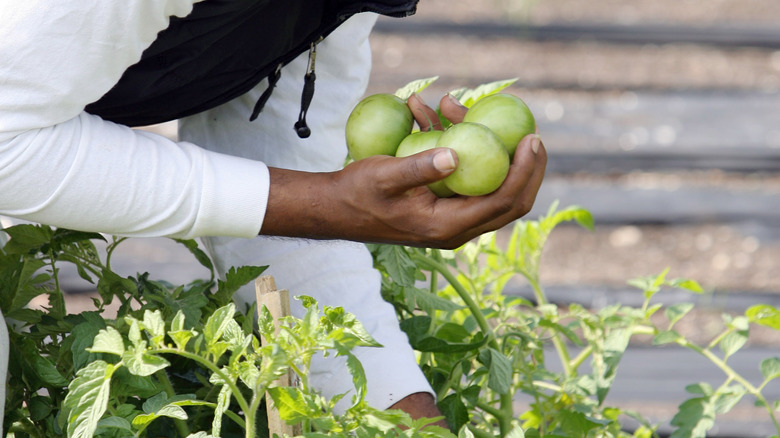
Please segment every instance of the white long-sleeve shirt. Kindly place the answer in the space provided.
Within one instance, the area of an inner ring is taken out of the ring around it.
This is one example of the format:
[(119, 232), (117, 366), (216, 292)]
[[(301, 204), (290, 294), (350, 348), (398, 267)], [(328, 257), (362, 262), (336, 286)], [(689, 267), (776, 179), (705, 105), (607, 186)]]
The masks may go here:
[(267, 167), (264, 163), (205, 150), (187, 142), (174, 142), (161, 136), (120, 126), (84, 112), (84, 107), (102, 96), (118, 81), (125, 69), (139, 60), (142, 53), (167, 26), (171, 16), (187, 16), (196, 0), (129, 0), (120, 2), (93, 0), (46, 1), (42, 0), (0, 0), (0, 167), (0, 214), (62, 227), (134, 236), (175, 236), (188, 238), (205, 235), (254, 236), (259, 232), (265, 212), (269, 184)]

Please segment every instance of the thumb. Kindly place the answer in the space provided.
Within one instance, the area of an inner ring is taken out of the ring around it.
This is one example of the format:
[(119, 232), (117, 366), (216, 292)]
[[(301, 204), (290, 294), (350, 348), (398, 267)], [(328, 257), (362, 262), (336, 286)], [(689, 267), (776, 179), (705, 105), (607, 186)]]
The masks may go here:
[(444, 178), (453, 172), (457, 166), (457, 155), (452, 149), (446, 148), (434, 148), (402, 159), (399, 163), (401, 175), (399, 187), (403, 190), (408, 190), (416, 187), (430, 184)]

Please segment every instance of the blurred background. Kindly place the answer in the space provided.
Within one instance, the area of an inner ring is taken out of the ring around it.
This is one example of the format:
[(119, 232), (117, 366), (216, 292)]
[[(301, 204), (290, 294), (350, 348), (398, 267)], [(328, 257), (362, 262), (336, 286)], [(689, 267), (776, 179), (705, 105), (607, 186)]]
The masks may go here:
[[(547, 175), (530, 218), (537, 218), (557, 199), (562, 206), (579, 205), (594, 213), (596, 231), (566, 225), (554, 231), (543, 256), (542, 281), (549, 296), (562, 306), (574, 302), (595, 308), (617, 303), (640, 306), (643, 296), (625, 283), (629, 279), (659, 274), (669, 267), (669, 278), (685, 277), (699, 281), (708, 293), (698, 296), (670, 292), (659, 295), (658, 301), (667, 304), (685, 301), (699, 304), (678, 329), (691, 339), (708, 343), (723, 326), (721, 314), (740, 314), (754, 303), (780, 304), (780, 55), (780, 4), (775, 0), (468, 0), (421, 0), (417, 16), (410, 19), (380, 19), (372, 41), (375, 66), (369, 92), (390, 92), (412, 79), (440, 76), (422, 95), (432, 105), (447, 91), (504, 79), (519, 78), (508, 91), (523, 98), (536, 116), (549, 159)], [(720, 384), (724, 376), (708, 362), (680, 349), (652, 347), (639, 340), (628, 350), (607, 403), (635, 409), (666, 427), (682, 401), (690, 397), (683, 387), (702, 380)], [(718, 421), (708, 436), (757, 437), (773, 434), (770, 418), (746, 399)], [(776, 355), (780, 341), (775, 331), (753, 329), (746, 347), (729, 362), (760, 384), (759, 361)], [(530, 291), (520, 283), (512, 293), (530, 296)], [(780, 388), (767, 388), (769, 398), (780, 399)]]
[[(708, 293), (699, 297), (667, 292), (658, 300), (668, 304), (687, 300), (699, 304), (678, 328), (690, 338), (707, 342), (722, 326), (722, 313), (741, 313), (754, 303), (780, 304), (780, 34), (780, 3), (768, 0), (421, 0), (417, 15), (407, 19), (380, 18), (372, 39), (374, 67), (368, 93), (392, 92), (414, 79), (440, 76), (422, 95), (433, 106), (447, 91), (515, 77), (519, 80), (507, 91), (523, 98), (536, 116), (549, 159), (546, 179), (530, 217), (537, 218), (554, 202), (585, 207), (593, 213), (597, 228), (591, 232), (575, 226), (562, 226), (553, 233), (544, 254), (541, 279), (551, 299), (562, 305), (575, 302), (594, 308), (617, 302), (639, 306), (643, 296), (625, 284), (628, 279), (658, 274), (669, 267), (669, 278), (684, 277), (699, 281)], [(723, 382), (723, 376), (712, 364), (684, 351), (649, 346), (639, 341), (626, 354), (607, 402), (634, 409), (665, 426), (686, 398), (685, 385), (701, 381)], [(111, 264), (119, 273), (151, 272), (153, 277), (182, 283), (206, 275), (184, 248), (164, 239), (135, 239), (120, 247)], [(746, 399), (713, 427), (709, 436), (732, 437), (768, 436), (773, 430), (766, 413)], [(760, 381), (759, 361), (777, 355), (780, 339), (770, 331), (752, 330), (748, 345), (729, 362), (747, 377)], [(71, 274), (69, 306), (91, 305), (90, 290)], [(174, 137), (175, 123), (148, 128)], [(768, 387), (765, 394), (772, 400), (780, 400), (780, 388)], [(511, 293), (528, 294), (524, 285), (517, 284)]]

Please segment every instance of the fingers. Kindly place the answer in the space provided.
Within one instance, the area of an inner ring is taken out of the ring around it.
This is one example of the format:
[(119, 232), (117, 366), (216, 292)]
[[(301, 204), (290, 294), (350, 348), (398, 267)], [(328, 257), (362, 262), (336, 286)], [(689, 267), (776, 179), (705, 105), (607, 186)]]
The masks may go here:
[(440, 99), (440, 110), (443, 116), (450, 120), (454, 124), (462, 122), (467, 110), (467, 108), (460, 103), (452, 94), (449, 93)]
[(537, 135), (533, 134), (524, 138), (519, 145), (506, 180), (498, 190), (486, 196), (474, 197), (463, 197), (440, 200), (439, 212), (448, 211), (442, 215), (448, 222), (445, 226), (460, 227), (460, 231), (443, 247), (456, 247), (486, 232), (496, 230), (527, 214), (532, 208), (543, 180), (547, 161), (546, 152), (542, 143)]
[(397, 160), (396, 165), (390, 169), (391, 174), (386, 175), (390, 180), (394, 181), (395, 187), (395, 191), (399, 193), (418, 187), (427, 185), (440, 180), (453, 172), (457, 166), (457, 154), (449, 148), (436, 148)]
[(426, 105), (422, 99), (418, 94), (414, 94), (408, 98), (407, 103), (416, 121), (420, 127), (421, 132), (434, 129), (437, 130), (441, 130), (442, 128), (439, 118), (435, 110)]

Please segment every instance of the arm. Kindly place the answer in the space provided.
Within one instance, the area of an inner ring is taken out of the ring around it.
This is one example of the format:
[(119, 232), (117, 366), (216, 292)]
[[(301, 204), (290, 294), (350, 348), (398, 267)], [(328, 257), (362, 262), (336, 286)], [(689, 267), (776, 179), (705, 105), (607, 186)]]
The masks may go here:
[[(272, 168), (268, 209), (261, 233), (316, 238), (339, 238), (365, 241), (396, 243), (420, 246), (454, 248), (485, 232), (497, 229), (530, 212), (543, 179), (546, 163), (546, 153), (537, 135), (530, 135), (522, 140), (504, 184), (495, 193), (480, 197), (437, 198), (424, 186), (450, 174), (455, 168), (457, 157), (449, 150), (436, 149), (403, 159), (381, 156), (371, 157), (351, 164), (339, 172), (307, 174)], [(445, 115), (454, 122), (461, 121), (466, 109), (445, 96), (440, 105)], [(422, 101), (416, 97), (409, 100), (410, 107), (423, 109)], [(416, 110), (415, 114), (421, 126), (426, 126), (429, 121)], [(423, 108), (433, 122), (438, 120), (431, 108)]]
[(6, 215), (58, 226), (126, 235), (173, 235), (186, 237), (207, 234), (225, 234), (250, 236), (258, 232), (264, 213), (268, 182), (267, 169), (263, 164), (204, 151), (188, 143), (175, 143), (162, 137), (107, 122), (83, 112), (83, 108), (109, 90), (127, 67), (139, 59), (143, 51), (167, 25), (169, 17), (188, 15), (195, 1), (187, 0), (106, 2), (69, 0), (60, 2), (0, 0), (0, 9), (4, 23), (0, 30), (0, 99), (0, 194), (0, 212)]

